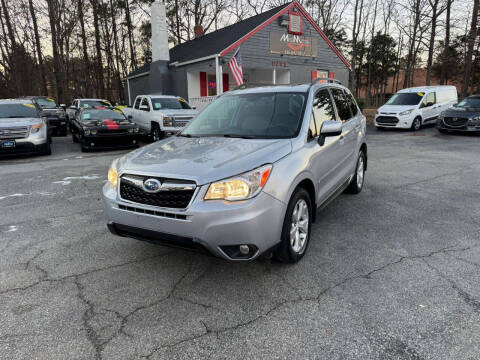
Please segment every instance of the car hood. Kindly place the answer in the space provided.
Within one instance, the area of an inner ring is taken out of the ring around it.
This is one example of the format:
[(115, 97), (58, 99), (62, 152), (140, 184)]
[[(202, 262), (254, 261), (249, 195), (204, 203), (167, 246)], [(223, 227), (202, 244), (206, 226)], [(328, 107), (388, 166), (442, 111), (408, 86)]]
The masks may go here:
[(468, 118), (478, 116), (480, 116), (480, 109), (468, 108), (455, 107), (451, 107), (443, 112), (442, 113), (443, 116), (454, 117), (459, 117)]
[(411, 109), (415, 109), (416, 107), (416, 105), (382, 105), (378, 110), (379, 112), (388, 113), (393, 113), (397, 114), (397, 113), (405, 111)]
[(291, 139), (249, 139), (214, 137), (189, 138), (175, 136), (139, 149), (126, 155), (119, 160), (118, 169), (120, 173), (127, 173), (148, 175), (168, 178), (192, 180), (201, 185), (236, 175), (253, 169), (267, 163), (274, 163), (292, 151)]
[(0, 118), (0, 127), (4, 128), (9, 127), (30, 126), (37, 123), (41, 122), (41, 118)]
[(161, 114), (165, 116), (192, 116), (196, 115), (198, 111), (193, 109), (163, 109), (159, 110), (156, 110), (152, 113), (157, 114)]

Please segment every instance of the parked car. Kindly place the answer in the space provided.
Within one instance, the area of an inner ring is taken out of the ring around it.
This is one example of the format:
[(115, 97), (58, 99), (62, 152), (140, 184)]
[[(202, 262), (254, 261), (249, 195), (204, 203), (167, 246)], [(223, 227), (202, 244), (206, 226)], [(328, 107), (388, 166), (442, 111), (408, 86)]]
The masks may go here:
[(441, 112), (447, 109), (458, 101), (456, 86), (427, 86), (425, 87), (418, 87), (405, 89), (401, 90), (392, 96), (386, 104), (379, 108), (375, 117), (375, 125), (377, 129), (392, 128), (398, 128), (409, 129), (416, 131), (420, 129), (422, 125), (429, 124), (434, 124)]
[(297, 262), (305, 254), (311, 235), (311, 224), (315, 221), (317, 208), (322, 207), (345, 190), (356, 194), (362, 190), (367, 163), (366, 124), (365, 119), (348, 89), (332, 82), (321, 84), (315, 81), (309, 85), (265, 87), (233, 91), (223, 94), (198, 115), (181, 133), (137, 150), (114, 161), (108, 171), (108, 181), (103, 189), (103, 198), (110, 231), (114, 234), (162, 244), (204, 249), (215, 255), (228, 260), (253, 260), (264, 252), (273, 251), (277, 259), (287, 262)]
[(53, 134), (61, 136), (67, 136), (67, 126), (65, 108), (64, 103), (59, 106), (56, 104), (55, 100), (46, 96), (31, 96), (29, 97), (23, 97), (19, 99), (27, 99), (33, 101), (41, 110), (41, 115), (47, 118), (48, 123), (49, 127)]
[(50, 139), (46, 118), (41, 116), (41, 109), (37, 107), (35, 103), (30, 100), (24, 99), (19, 99), (15, 100), (0, 100), (0, 155), (16, 153), (37, 153), (47, 155), (51, 155), (51, 137)]
[(123, 106), (122, 111), (145, 132), (150, 135), (155, 142), (162, 139), (169, 133), (175, 133), (183, 129), (197, 113), (184, 99), (179, 97), (166, 95), (140, 95), (136, 97), (133, 108)]
[(437, 124), (438, 130), (443, 133), (454, 132), (476, 132), (480, 133), (480, 95), (473, 95), (464, 99), (459, 103), (443, 112), (439, 117)]
[(91, 107), (112, 107), (111, 103), (107, 100), (101, 99), (90, 99), (84, 98), (86, 99), (74, 99), (71, 105), (66, 110), (67, 121), (69, 124), (71, 120), (75, 118), (76, 113), (79, 109)]
[(134, 147), (138, 146), (139, 134), (139, 127), (128, 119), (125, 116), (119, 109), (102, 107), (93, 108), (89, 107), (78, 110), (75, 117), (71, 123), (72, 138), (74, 142), (79, 142), (81, 146), (81, 150), (84, 151), (95, 149), (104, 149)]

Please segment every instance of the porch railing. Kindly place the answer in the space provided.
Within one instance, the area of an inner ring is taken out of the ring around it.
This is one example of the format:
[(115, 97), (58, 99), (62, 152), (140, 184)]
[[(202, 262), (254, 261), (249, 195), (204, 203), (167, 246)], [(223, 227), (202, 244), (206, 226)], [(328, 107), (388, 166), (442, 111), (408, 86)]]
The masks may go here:
[(208, 96), (204, 97), (190, 97), (189, 100), (189, 104), (194, 107), (198, 110), (201, 110), (207, 106), (217, 98), (217, 96)]

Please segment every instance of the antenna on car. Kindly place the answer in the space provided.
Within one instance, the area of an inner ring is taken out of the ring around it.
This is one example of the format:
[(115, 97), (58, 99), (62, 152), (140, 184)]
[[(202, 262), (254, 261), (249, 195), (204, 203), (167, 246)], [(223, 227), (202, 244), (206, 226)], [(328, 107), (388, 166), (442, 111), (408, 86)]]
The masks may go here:
[(323, 77), (319, 77), (319, 78), (314, 79), (311, 83), (309, 87), (309, 89), (320, 81), (323, 81), (332, 83), (336, 83), (342, 85), (344, 85), (339, 80), (332, 78)]

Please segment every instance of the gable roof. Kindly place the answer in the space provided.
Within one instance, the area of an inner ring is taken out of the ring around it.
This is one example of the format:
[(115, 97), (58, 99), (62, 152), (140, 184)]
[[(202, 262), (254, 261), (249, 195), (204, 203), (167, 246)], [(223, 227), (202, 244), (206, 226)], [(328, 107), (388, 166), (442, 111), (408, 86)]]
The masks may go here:
[(170, 49), (170, 56), (171, 62), (184, 62), (202, 58), (211, 55), (218, 54), (231, 45), (243, 37), (292, 3), (288, 3), (257, 15), (238, 22), (234, 24), (206, 34), (197, 38), (178, 45)]

